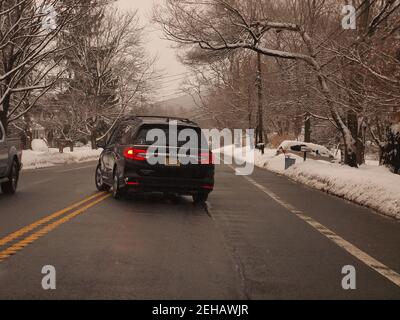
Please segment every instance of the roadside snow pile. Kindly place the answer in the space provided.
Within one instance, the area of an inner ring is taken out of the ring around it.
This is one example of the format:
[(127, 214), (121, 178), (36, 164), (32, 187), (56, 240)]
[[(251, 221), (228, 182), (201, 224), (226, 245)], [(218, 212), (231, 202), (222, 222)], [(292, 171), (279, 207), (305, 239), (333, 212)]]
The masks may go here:
[(284, 173), (294, 180), (329, 193), (339, 196), (354, 202), (374, 209), (394, 218), (400, 219), (400, 176), (392, 173), (385, 167), (380, 167), (364, 165), (357, 169), (337, 164), (324, 163), (310, 160), (303, 163), (297, 164), (289, 169)]
[[(256, 149), (254, 159), (255, 165), (287, 176), (296, 181), (309, 186), (346, 199), (361, 205), (369, 207), (389, 216), (400, 219), (400, 176), (392, 173), (386, 168), (372, 165), (365, 165), (357, 169), (342, 165), (323, 161), (312, 160), (310, 159), (303, 163), (303, 158), (292, 155), (290, 157), (296, 159), (296, 164), (287, 170), (284, 170), (285, 155), (280, 155), (276, 156), (276, 150), (267, 150), (264, 156)], [(222, 152), (229, 155), (233, 154), (232, 146), (222, 148)], [(239, 154), (245, 154), (245, 151), (249, 154), (248, 150), (243, 150), (241, 153), (235, 153), (237, 158)]]
[(49, 150), (49, 149), (45, 141), (41, 139), (33, 139), (31, 145), (32, 143), (32, 150), (36, 152), (48, 152)]
[(63, 154), (59, 153), (58, 149), (50, 148), (45, 152), (29, 150), (23, 150), (22, 157), (23, 169), (35, 169), (49, 167), (56, 165), (68, 164), (85, 162), (98, 160), (99, 156), (102, 151), (101, 149), (97, 150), (93, 150), (88, 146), (83, 147), (76, 147), (72, 153), (69, 148), (65, 148)]

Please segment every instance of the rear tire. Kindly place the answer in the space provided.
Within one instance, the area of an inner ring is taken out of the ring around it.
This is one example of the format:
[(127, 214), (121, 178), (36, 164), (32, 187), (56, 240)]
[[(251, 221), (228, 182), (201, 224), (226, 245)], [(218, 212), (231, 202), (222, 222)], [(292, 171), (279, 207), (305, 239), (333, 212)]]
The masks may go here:
[(8, 195), (15, 194), (15, 193), (17, 189), (19, 178), (19, 168), (18, 161), (14, 160), (11, 167), (11, 171), (8, 177), (8, 181), (1, 184), (1, 188), (3, 193)]
[(108, 192), (111, 188), (111, 187), (104, 183), (104, 180), (102, 175), (101, 166), (99, 163), (97, 167), (96, 166), (95, 182), (97, 190), (103, 192)]
[(113, 181), (112, 194), (113, 198), (117, 200), (122, 198), (121, 197), (124, 195), (124, 189), (120, 187), (119, 179), (117, 171), (117, 169), (114, 170)]
[(192, 196), (194, 204), (204, 204), (208, 199), (208, 193), (200, 192), (198, 193), (197, 193)]

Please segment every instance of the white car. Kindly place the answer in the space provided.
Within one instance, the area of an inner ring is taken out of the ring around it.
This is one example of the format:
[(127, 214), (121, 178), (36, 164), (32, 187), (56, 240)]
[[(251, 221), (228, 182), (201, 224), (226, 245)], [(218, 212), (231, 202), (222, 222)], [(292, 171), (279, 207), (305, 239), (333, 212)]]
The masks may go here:
[(292, 141), (286, 140), (288, 141), (283, 141), (277, 150), (277, 154), (286, 154), (291, 153), (300, 156), (304, 156), (304, 153), (306, 153), (308, 158), (315, 159), (313, 160), (318, 160), (333, 161), (335, 158), (332, 152), (327, 148), (321, 145), (311, 143), (307, 143), (298, 141)]

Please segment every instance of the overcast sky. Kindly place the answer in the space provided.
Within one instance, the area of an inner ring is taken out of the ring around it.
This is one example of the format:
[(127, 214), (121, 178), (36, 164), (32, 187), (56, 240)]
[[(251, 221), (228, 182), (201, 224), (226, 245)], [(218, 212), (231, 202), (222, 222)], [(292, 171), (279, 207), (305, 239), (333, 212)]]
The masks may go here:
[(188, 71), (177, 59), (175, 51), (171, 46), (171, 42), (162, 39), (163, 35), (157, 26), (152, 25), (150, 20), (153, 3), (162, 3), (164, 0), (118, 0), (117, 4), (122, 10), (137, 9), (139, 10), (140, 17), (142, 25), (147, 25), (147, 30), (148, 31), (146, 38), (147, 41), (146, 46), (148, 52), (152, 55), (157, 55), (158, 57), (157, 69), (162, 71), (163, 75), (167, 76), (158, 95), (159, 98), (165, 99), (174, 98), (174, 92), (178, 91), (183, 76), (179, 75)]

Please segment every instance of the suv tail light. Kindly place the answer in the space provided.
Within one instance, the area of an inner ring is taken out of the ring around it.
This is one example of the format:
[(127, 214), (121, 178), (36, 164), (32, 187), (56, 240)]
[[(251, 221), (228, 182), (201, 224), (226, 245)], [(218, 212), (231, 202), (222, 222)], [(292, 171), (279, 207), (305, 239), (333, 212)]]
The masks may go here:
[(124, 158), (126, 159), (140, 161), (146, 161), (146, 156), (147, 150), (143, 149), (130, 148), (126, 148), (124, 151)]
[(214, 154), (210, 151), (211, 152), (201, 153), (199, 155), (199, 163), (205, 165), (214, 164), (215, 162)]

